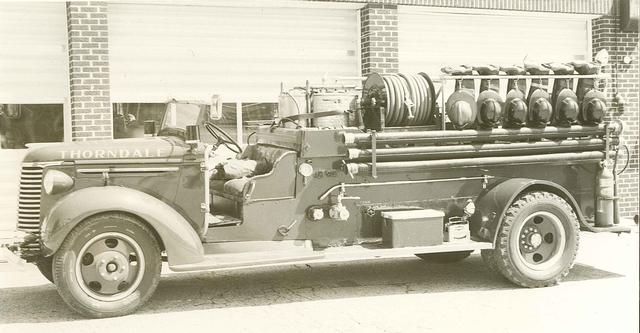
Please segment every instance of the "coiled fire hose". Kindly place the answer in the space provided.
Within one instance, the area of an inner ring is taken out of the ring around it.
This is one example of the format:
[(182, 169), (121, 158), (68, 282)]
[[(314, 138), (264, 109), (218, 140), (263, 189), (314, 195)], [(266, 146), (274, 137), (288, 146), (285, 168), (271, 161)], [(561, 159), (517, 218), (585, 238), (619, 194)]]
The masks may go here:
[(390, 127), (399, 126), (417, 126), (426, 125), (432, 117), (435, 107), (435, 89), (433, 84), (429, 77), (424, 73), (416, 74), (402, 74), (380, 75), (374, 73), (368, 77), (364, 85), (363, 106), (368, 109), (364, 112), (377, 112), (377, 108), (382, 108), (384, 116), (384, 126)]

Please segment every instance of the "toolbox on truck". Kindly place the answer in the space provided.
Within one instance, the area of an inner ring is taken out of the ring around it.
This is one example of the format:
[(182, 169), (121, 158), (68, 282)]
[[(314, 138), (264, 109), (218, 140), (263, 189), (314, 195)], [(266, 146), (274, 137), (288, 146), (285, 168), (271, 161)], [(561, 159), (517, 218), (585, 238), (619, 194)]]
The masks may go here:
[(419, 210), (387, 211), (382, 213), (383, 220), (382, 237), (384, 246), (394, 248), (398, 247), (427, 246), (443, 244), (443, 224), (444, 212), (431, 209), (421, 209)]

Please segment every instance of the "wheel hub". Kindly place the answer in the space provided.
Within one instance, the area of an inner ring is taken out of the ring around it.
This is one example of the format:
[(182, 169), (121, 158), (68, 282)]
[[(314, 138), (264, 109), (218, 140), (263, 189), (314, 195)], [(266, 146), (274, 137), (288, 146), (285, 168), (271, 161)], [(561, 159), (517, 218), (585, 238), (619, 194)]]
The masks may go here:
[(111, 273), (117, 270), (117, 265), (114, 263), (108, 263), (106, 268), (107, 270), (107, 272)]
[(544, 211), (538, 211), (525, 218), (522, 226), (518, 234), (519, 255), (525, 265), (536, 270), (543, 270), (553, 265), (561, 258), (565, 244), (565, 239), (566, 235), (561, 222), (559, 218), (550, 212)]
[(135, 240), (128, 236), (117, 232), (109, 232), (97, 236), (87, 242), (79, 252), (76, 261), (76, 275), (80, 288), (88, 295), (98, 300), (105, 301), (114, 301), (126, 297), (135, 291), (142, 279), (145, 266), (145, 262), (142, 250)]
[(522, 230), (521, 236), (521, 248), (525, 251), (529, 252), (534, 251), (539, 248), (543, 241), (543, 237), (538, 229), (534, 227), (527, 227)]
[(542, 242), (542, 237), (540, 233), (534, 233), (529, 235), (529, 244), (530, 244), (535, 248), (539, 247)]
[(107, 281), (119, 281), (127, 279), (129, 272), (129, 264), (127, 258), (121, 253), (114, 251), (108, 251), (98, 254), (96, 257), (95, 263), (98, 275)]

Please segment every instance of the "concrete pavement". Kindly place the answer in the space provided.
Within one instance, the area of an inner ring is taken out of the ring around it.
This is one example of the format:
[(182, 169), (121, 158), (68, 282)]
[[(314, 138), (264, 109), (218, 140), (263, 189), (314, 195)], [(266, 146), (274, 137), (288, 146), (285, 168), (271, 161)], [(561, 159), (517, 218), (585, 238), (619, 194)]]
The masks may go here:
[(404, 258), (392, 260), (360, 261), (336, 264), (290, 265), (196, 273), (171, 273), (165, 269), (158, 290), (150, 302), (137, 313), (126, 317), (90, 320), (78, 316), (66, 307), (54, 288), (30, 264), (21, 268), (7, 264), (0, 264), (0, 332), (103, 332), (124, 331), (165, 332), (178, 331), (289, 332), (309, 331), (314, 332), (619, 332), (638, 332), (638, 232), (632, 234), (622, 235), (581, 233), (581, 250), (576, 265), (565, 282), (556, 287), (537, 289), (518, 288), (487, 270), (478, 254), (456, 265), (427, 264), (416, 258)]

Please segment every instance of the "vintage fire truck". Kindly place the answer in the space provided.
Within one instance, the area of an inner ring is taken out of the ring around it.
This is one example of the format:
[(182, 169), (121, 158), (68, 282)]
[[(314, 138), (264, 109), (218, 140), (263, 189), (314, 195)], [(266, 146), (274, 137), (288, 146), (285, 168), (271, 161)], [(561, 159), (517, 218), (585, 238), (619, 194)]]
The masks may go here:
[[(578, 249), (580, 230), (594, 232), (626, 232), (616, 214), (616, 165), (621, 123), (603, 121), (606, 104), (597, 84), (599, 77), (590, 63), (572, 65), (570, 71), (560, 65), (493, 68), (489, 66), (446, 68), (440, 82), (456, 85), (448, 100), (438, 104), (435, 85), (428, 75), (370, 75), (363, 85), (361, 95), (350, 96), (347, 104), (335, 98), (339, 92), (306, 87), (306, 99), (295, 103), (296, 112), (282, 116), (270, 126), (261, 126), (243, 148), (213, 121), (220, 105), (172, 101), (157, 132), (150, 122), (143, 138), (54, 144), (31, 149), (22, 163), (17, 229), (27, 234), (13, 249), (25, 259), (36, 264), (45, 277), (55, 283), (62, 298), (74, 310), (90, 318), (130, 314), (150, 299), (159, 282), (162, 261), (167, 260), (169, 269), (180, 272), (283, 263), (340, 261), (416, 255), (430, 262), (452, 262), (462, 260), (478, 249), (489, 266), (523, 288), (553, 286), (569, 273)], [(506, 99), (500, 85), (507, 80)], [(345, 105), (340, 110), (320, 105)]]

